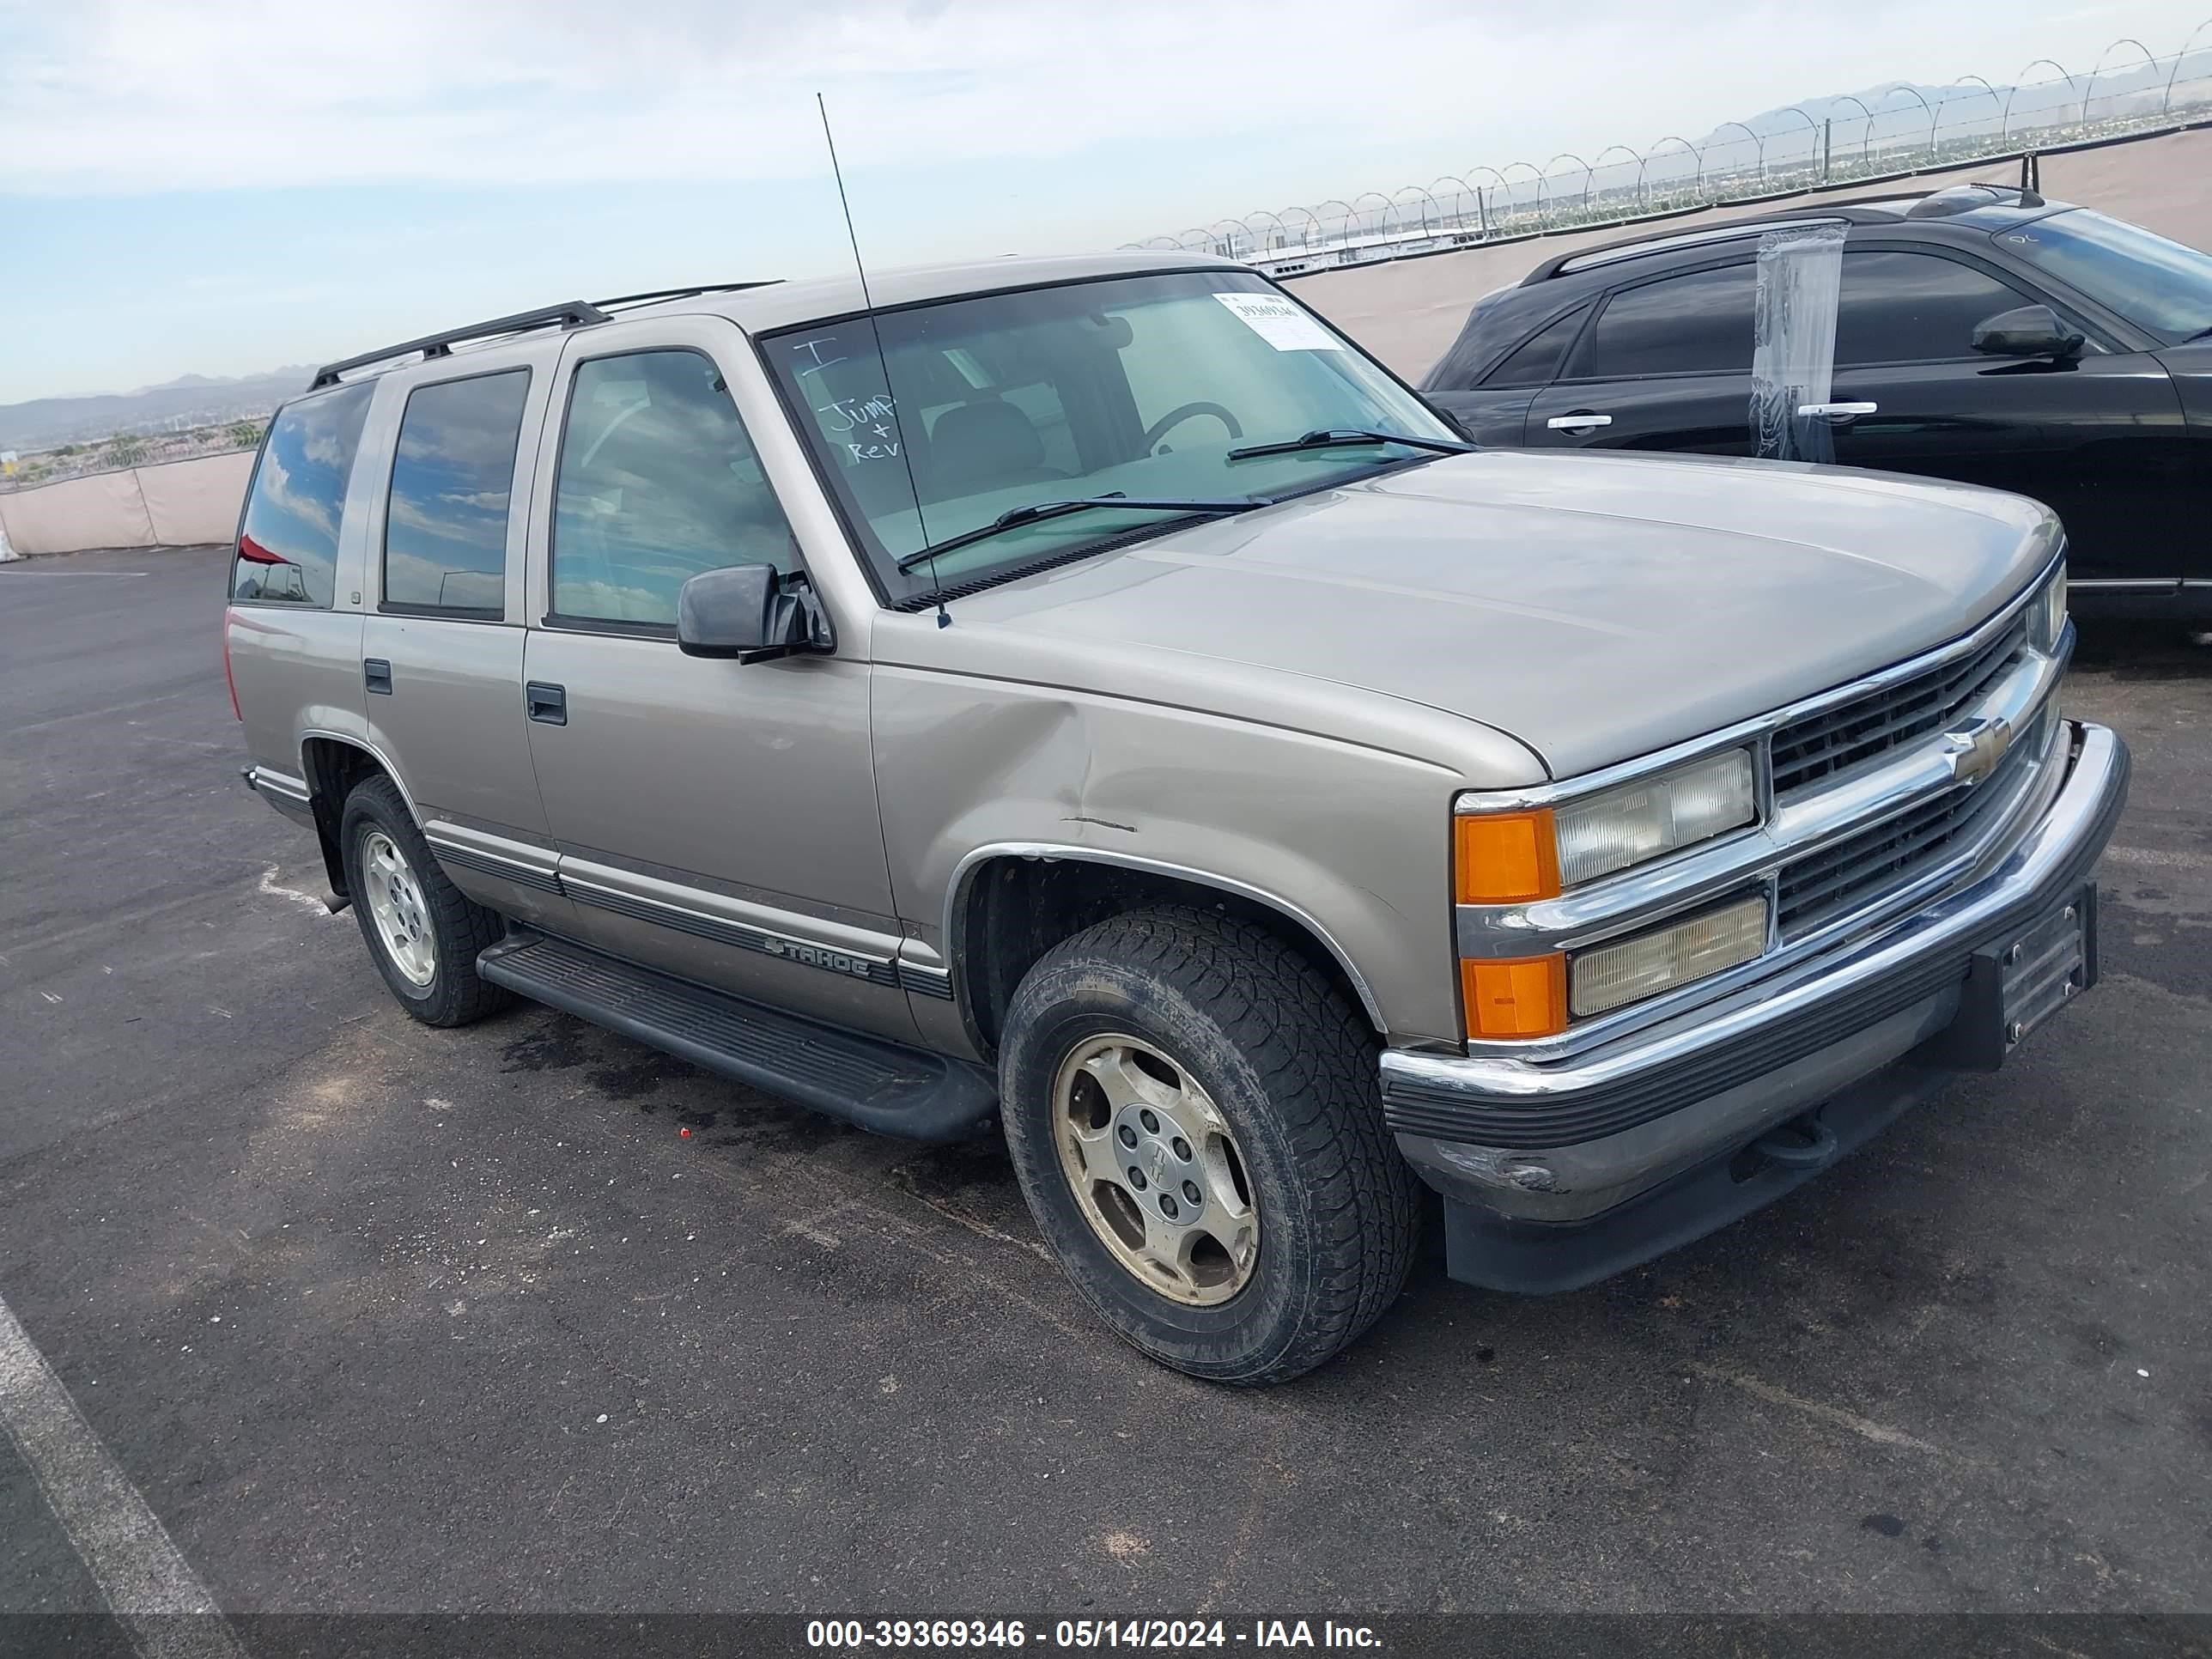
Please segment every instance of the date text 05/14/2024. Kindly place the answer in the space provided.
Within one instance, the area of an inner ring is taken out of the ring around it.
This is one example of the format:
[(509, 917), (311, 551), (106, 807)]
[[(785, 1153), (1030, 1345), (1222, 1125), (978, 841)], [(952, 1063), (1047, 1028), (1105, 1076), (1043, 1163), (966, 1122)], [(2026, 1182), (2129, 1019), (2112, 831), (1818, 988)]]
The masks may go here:
[(1324, 1620), (1259, 1619), (1238, 1626), (1222, 1620), (1093, 1619), (1055, 1620), (1049, 1626), (1018, 1620), (812, 1620), (806, 1626), (806, 1642), (809, 1648), (849, 1652), (884, 1649), (1020, 1648), (1033, 1644), (1062, 1650), (1139, 1649), (1167, 1651), (1224, 1648), (1375, 1650), (1382, 1647), (1382, 1637), (1368, 1626)]

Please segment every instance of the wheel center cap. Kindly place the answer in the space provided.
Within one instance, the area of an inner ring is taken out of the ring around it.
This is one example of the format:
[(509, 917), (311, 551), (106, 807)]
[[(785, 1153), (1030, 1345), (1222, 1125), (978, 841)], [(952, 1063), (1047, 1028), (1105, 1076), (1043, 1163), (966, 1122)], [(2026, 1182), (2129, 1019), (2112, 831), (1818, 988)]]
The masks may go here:
[(1113, 1130), (1126, 1188), (1140, 1209), (1153, 1219), (1179, 1229), (1198, 1222), (1206, 1209), (1206, 1186), (1193, 1144), (1182, 1125), (1156, 1107), (1127, 1109), (1117, 1116)]

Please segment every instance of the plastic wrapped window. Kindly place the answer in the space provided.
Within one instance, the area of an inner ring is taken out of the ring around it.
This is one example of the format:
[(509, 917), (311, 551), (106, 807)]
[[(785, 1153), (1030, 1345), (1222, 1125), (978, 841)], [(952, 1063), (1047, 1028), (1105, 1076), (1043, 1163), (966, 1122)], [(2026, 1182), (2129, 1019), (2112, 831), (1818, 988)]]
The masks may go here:
[(1801, 407), (1830, 402), (1843, 252), (1847, 227), (1838, 223), (1778, 229), (1761, 236), (1757, 256), (1753, 374), (1750, 423), (1755, 453), (1762, 458), (1833, 463), (1835, 457), (1832, 428), (1825, 416), (1799, 415)]

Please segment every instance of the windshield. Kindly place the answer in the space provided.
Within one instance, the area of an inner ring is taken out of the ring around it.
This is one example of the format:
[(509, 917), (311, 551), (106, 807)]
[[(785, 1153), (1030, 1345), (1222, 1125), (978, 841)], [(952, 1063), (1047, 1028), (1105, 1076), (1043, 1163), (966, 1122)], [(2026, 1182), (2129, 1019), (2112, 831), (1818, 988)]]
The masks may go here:
[(898, 558), (982, 527), (1021, 507), (1117, 494), (1158, 501), (1239, 501), (1283, 495), (1410, 463), (1418, 452), (1395, 445), (1351, 445), (1232, 459), (1231, 449), (1295, 439), (1322, 428), (1388, 431), (1450, 442), (1456, 434), (1366, 356), (1256, 275), (1223, 270), (1073, 283), (931, 304), (880, 314), (882, 358), (866, 317), (771, 335), (762, 343), (772, 373), (894, 603), (994, 579), (1178, 521), (1174, 511), (1111, 507), (1032, 520), (948, 551), (908, 573), (896, 570)]
[(2003, 246), (2171, 344), (2212, 328), (2212, 255), (2090, 210), (2066, 210), (1998, 234)]

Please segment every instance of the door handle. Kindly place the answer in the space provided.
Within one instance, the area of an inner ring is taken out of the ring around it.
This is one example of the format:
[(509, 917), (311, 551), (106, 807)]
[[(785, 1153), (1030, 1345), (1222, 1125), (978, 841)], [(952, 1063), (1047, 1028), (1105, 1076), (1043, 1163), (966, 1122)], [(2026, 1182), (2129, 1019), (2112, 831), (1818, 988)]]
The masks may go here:
[(567, 722), (565, 687), (557, 684), (532, 682), (526, 686), (526, 699), (527, 716), (530, 720), (564, 726)]
[(1577, 434), (1610, 426), (1613, 418), (1607, 415), (1582, 412), (1552, 417), (1546, 422), (1547, 429)]
[(389, 661), (385, 659), (364, 659), (362, 665), (365, 686), (367, 692), (390, 696), (393, 690), (392, 672)]
[(1837, 421), (1847, 421), (1878, 412), (1878, 404), (1869, 401), (1808, 404), (1798, 405), (1796, 414), (1801, 417), (1824, 417)]

